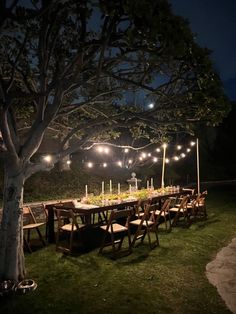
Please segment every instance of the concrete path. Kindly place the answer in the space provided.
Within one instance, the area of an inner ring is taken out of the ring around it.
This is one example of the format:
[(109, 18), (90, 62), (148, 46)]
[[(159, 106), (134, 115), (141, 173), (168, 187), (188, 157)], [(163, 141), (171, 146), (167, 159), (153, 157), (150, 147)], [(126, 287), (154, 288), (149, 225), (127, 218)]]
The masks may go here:
[(234, 238), (230, 244), (226, 247), (219, 251), (215, 259), (211, 262), (206, 265), (206, 275), (208, 279), (211, 284), (217, 287), (218, 292), (222, 298), (225, 302), (227, 306), (232, 312), (232, 313), (236, 314), (236, 238)]

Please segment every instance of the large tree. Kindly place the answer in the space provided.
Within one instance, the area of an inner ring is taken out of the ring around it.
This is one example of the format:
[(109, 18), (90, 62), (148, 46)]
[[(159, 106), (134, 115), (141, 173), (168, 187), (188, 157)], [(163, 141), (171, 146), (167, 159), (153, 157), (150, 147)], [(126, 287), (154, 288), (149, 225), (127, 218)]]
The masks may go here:
[[(154, 141), (157, 135), (182, 130), (194, 130), (195, 123), (202, 121), (216, 125), (227, 112), (227, 102), (219, 79), (213, 70), (208, 51), (199, 47), (196, 43), (186, 21), (172, 14), (169, 4), (164, 0), (100, 0), (66, 0), (16, 1), (0, 1), (0, 26), (1, 30), (0, 45), (0, 126), (1, 130), (0, 157), (4, 167), (3, 215), (0, 233), (0, 279), (8, 279), (21, 280), (25, 275), (22, 229), (22, 209), (24, 183), (32, 174), (38, 171), (47, 170), (48, 166), (37, 158), (37, 152), (49, 127), (60, 144), (54, 159), (54, 163), (75, 151), (86, 147), (96, 140), (110, 140), (120, 135), (123, 129), (129, 129), (133, 136), (148, 134), (149, 139)], [(127, 105), (127, 91), (134, 91), (146, 101), (152, 101), (156, 105), (147, 111), (143, 106)]]

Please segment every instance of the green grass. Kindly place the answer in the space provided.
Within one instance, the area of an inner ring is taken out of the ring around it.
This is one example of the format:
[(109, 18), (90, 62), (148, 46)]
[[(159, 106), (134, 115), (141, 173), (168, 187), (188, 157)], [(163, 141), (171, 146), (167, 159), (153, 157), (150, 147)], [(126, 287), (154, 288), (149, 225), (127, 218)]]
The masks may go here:
[(22, 296), (14, 296), (0, 300), (0, 313), (34, 313), (112, 313), (177, 313), (181, 314), (194, 313), (231, 313), (226, 307), (216, 289), (208, 281), (205, 275), (205, 265), (214, 258), (218, 250), (229, 243), (233, 237), (236, 237), (236, 196), (233, 188), (228, 187), (224, 190), (220, 189), (209, 190), (207, 200), (208, 220), (193, 223), (190, 228), (177, 227), (173, 229), (171, 233), (159, 232), (160, 247), (150, 250), (147, 244), (141, 245), (134, 249), (132, 254), (115, 261), (103, 256), (97, 256), (98, 248), (76, 256), (65, 256), (55, 251), (55, 245), (50, 245), (31, 254), (26, 254), (26, 263), (28, 272), (27, 277), (35, 280), (39, 286), (35, 291)]

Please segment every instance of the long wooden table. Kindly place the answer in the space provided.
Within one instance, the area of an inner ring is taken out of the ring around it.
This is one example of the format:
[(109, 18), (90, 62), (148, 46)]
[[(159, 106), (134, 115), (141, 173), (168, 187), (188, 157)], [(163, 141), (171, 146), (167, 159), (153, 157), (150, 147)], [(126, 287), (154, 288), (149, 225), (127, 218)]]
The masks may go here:
[[(105, 213), (112, 210), (116, 209), (120, 210), (129, 207), (133, 207), (137, 204), (139, 200), (133, 200), (129, 201), (125, 201), (118, 204), (107, 205), (103, 206), (90, 205), (81, 203), (72, 210), (84, 217), (84, 220), (87, 226), (89, 227), (93, 226), (91, 222), (91, 219), (92, 215), (101, 213)], [(50, 243), (55, 242), (54, 221), (54, 212), (53, 207), (54, 207), (59, 204), (58, 203), (46, 205), (48, 212), (48, 220), (47, 224), (48, 232), (48, 242)], [(177, 197), (184, 194), (189, 194), (189, 191), (180, 190), (179, 192), (168, 193), (158, 194), (151, 196), (150, 197), (153, 203), (161, 202), (163, 200), (170, 197)]]

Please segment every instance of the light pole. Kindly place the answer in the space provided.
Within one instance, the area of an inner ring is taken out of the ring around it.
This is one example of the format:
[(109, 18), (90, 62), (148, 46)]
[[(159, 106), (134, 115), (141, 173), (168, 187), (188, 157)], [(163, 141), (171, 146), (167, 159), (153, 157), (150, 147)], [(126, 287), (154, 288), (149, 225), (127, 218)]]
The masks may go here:
[(197, 137), (196, 145), (197, 165), (197, 189), (199, 195), (200, 193), (200, 178), (199, 163), (199, 142)]
[(161, 188), (164, 188), (164, 180), (165, 166), (165, 162), (166, 150), (167, 144), (165, 143), (162, 145), (163, 149), (163, 156), (162, 171), (162, 175), (161, 184)]

